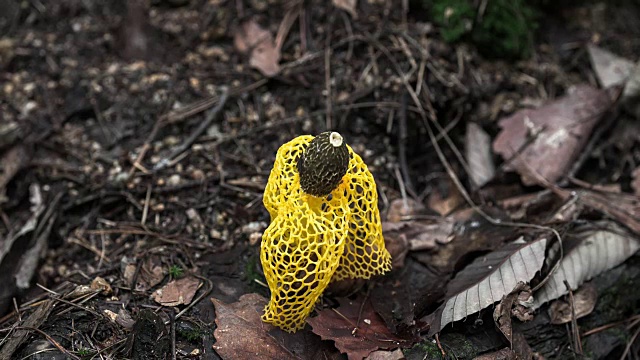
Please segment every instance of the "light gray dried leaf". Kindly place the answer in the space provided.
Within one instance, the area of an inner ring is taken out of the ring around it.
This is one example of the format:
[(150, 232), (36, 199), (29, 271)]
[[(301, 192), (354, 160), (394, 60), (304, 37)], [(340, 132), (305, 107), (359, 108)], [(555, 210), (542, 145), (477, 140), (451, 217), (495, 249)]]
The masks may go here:
[(607, 88), (616, 85), (624, 83), (626, 81), (634, 67), (634, 63), (631, 61), (618, 56), (608, 51), (594, 45), (589, 45), (587, 48), (593, 68), (595, 72), (599, 82), (603, 88)]
[(481, 187), (494, 177), (495, 171), (495, 167), (493, 161), (491, 149), (491, 138), (479, 125), (470, 121), (467, 125), (465, 142), (466, 150), (466, 158), (469, 165), (470, 176), (476, 186)]
[(564, 281), (567, 281), (572, 290), (576, 290), (580, 285), (598, 275), (622, 263), (640, 249), (640, 240), (620, 226), (612, 222), (597, 222), (595, 230), (587, 230), (580, 233), (581, 242), (575, 247), (564, 255), (559, 266), (544, 285), (534, 296), (534, 302), (532, 308), (536, 309), (546, 302), (556, 299), (568, 293)]
[(523, 243), (522, 238), (517, 241), (509, 244), (502, 248), (477, 259), (465, 268), (449, 283), (447, 293), (447, 300), (436, 312), (435, 321), (431, 325), (431, 332), (435, 333), (443, 329), (449, 323), (463, 319), (495, 303), (514, 290), (519, 282), (528, 283), (541, 268), (544, 262), (547, 239), (542, 238), (530, 243)]

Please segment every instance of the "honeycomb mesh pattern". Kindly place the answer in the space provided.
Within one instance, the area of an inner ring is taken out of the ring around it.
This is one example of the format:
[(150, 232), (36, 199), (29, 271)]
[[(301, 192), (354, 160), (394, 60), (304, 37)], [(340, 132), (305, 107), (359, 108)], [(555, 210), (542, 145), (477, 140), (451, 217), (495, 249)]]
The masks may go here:
[(316, 197), (305, 193), (301, 190), (296, 162), (314, 136), (300, 136), (280, 147), (265, 190), (263, 202), (271, 217), (271, 223), (263, 235), (261, 246), (261, 261), (267, 282), (271, 291), (271, 297), (262, 319), (291, 333), (304, 327), (305, 321), (313, 309), (318, 299), (331, 281), (347, 278), (367, 278), (391, 270), (390, 256), (384, 245), (377, 202), (377, 192), (374, 180), (361, 158), (348, 146), (350, 156), (349, 169), (338, 187), (325, 197)]

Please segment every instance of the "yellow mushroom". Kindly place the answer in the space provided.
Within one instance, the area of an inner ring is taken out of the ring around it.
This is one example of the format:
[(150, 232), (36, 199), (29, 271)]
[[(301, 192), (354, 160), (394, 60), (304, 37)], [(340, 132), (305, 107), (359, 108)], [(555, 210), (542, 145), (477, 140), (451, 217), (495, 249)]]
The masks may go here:
[(391, 258), (384, 244), (377, 201), (377, 191), (373, 177), (362, 160), (343, 140), (337, 132), (326, 132), (315, 137), (307, 135), (298, 137), (280, 147), (265, 190), (263, 202), (271, 217), (271, 223), (263, 234), (261, 246), (261, 261), (267, 282), (271, 291), (271, 298), (261, 319), (292, 333), (304, 327), (305, 321), (313, 309), (318, 299), (330, 282), (348, 278), (369, 278), (374, 275), (383, 274), (391, 269)]

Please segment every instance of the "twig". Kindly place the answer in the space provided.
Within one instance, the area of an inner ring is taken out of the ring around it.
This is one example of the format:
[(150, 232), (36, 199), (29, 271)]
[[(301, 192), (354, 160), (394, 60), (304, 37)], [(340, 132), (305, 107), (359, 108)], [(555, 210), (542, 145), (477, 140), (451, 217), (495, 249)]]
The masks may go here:
[(300, 14), (302, 6), (302, 1), (294, 1), (289, 4), (289, 8), (279, 26), (275, 41), (275, 46), (278, 51), (280, 51), (289, 32), (295, 20)]
[[(401, 71), (399, 66), (388, 50), (381, 45), (376, 39), (370, 39), (371, 43), (384, 53), (392, 64), (414, 102), (423, 123), (428, 133), (430, 140), (433, 145), (439, 159), (445, 168), (447, 173), (455, 185), (466, 202), (476, 212), (493, 225), (524, 228), (531, 228), (549, 231), (553, 233), (561, 246), (560, 260), (563, 256), (562, 249), (562, 238), (559, 232), (555, 229), (551, 227), (542, 225), (528, 223), (508, 221), (497, 219), (489, 215), (474, 202), (466, 189), (446, 158), (438, 142), (422, 104), (406, 78)], [(456, 155), (462, 158), (461, 154), (457, 150), (448, 134), (444, 133), (444, 129), (436, 122), (434, 117), (433, 122), (445, 139)], [(558, 261), (550, 273), (532, 290), (536, 290), (546, 283), (552, 274), (559, 266), (560, 261)]]
[(583, 353), (579, 329), (578, 328), (576, 315), (575, 308), (575, 303), (574, 299), (573, 292), (567, 280), (564, 280), (564, 284), (568, 291), (571, 310), (571, 325), (573, 338), (575, 343), (574, 346), (574, 350), (577, 354), (582, 355)]
[(622, 320), (597, 327), (587, 331), (582, 334), (582, 337), (586, 337), (614, 327), (619, 326), (631, 321), (636, 321), (640, 320), (640, 313), (639, 315), (635, 315), (632, 317), (628, 319)]
[(409, 175), (409, 171), (407, 163), (406, 150), (406, 142), (408, 137), (407, 122), (407, 107), (406, 92), (403, 92), (401, 96), (401, 103), (402, 105), (399, 112), (399, 132), (398, 143), (399, 161), (402, 174), (407, 191), (414, 193), (414, 188), (411, 179)]
[[(328, 44), (325, 50), (324, 65), (325, 72), (326, 110), (326, 130), (330, 130), (333, 128), (332, 119), (332, 103), (331, 80), (331, 67), (330, 63), (331, 57), (331, 53), (330, 44)], [(330, 41), (330, 37), (328, 37), (328, 42)]]
[(176, 330), (175, 315), (173, 311), (173, 309), (169, 309), (168, 315), (170, 320), (170, 325), (171, 347), (171, 358), (172, 360), (176, 360), (177, 359), (176, 350)]
[(60, 351), (69, 357), (76, 360), (81, 360), (81, 359), (61, 346), (57, 341), (43, 331), (39, 329), (31, 327), (24, 326), (20, 326), (15, 329), (21, 330), (34, 331), (40, 334), (45, 337), (48, 341)]
[(441, 342), (440, 342), (438, 333), (436, 333), (435, 336), (437, 347), (440, 349), (443, 359), (446, 358), (446, 353), (443, 348)]
[(179, 319), (182, 315), (188, 311), (194, 306), (199, 303), (202, 299), (209, 295), (213, 288), (213, 284), (212, 284), (211, 280), (193, 273), (192, 275), (207, 283), (207, 289), (195, 299), (191, 301), (191, 303), (177, 314), (175, 315), (175, 319)]
[(147, 189), (143, 211), (143, 212), (141, 220), (141, 226), (145, 226), (146, 221), (148, 213), (150, 198), (152, 186), (150, 184)]
[(191, 146), (201, 134), (205, 132), (205, 131), (220, 112), (224, 106), (228, 98), (229, 93), (228, 89), (224, 89), (216, 106), (210, 110), (205, 119), (194, 131), (181, 145), (174, 149), (172, 153), (167, 157), (158, 162), (154, 167), (156, 171), (168, 166), (172, 159), (178, 156)]
[(620, 360), (624, 360), (627, 356), (628, 355), (632, 345), (633, 345), (636, 339), (640, 333), (640, 328), (638, 328), (634, 333), (633, 335), (627, 344), (623, 353), (620, 358)]

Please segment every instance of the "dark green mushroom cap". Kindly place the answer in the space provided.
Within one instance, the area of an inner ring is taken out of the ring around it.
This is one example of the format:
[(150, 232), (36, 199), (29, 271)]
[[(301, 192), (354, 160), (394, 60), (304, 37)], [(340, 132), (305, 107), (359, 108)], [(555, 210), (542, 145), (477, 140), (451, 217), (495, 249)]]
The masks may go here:
[(340, 134), (336, 132), (325, 132), (316, 136), (309, 144), (299, 159), (297, 165), (298, 171), (300, 175), (300, 184), (303, 191), (308, 194), (319, 197), (329, 195), (333, 190), (337, 188), (348, 169), (350, 157), (346, 144)]

